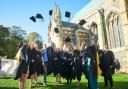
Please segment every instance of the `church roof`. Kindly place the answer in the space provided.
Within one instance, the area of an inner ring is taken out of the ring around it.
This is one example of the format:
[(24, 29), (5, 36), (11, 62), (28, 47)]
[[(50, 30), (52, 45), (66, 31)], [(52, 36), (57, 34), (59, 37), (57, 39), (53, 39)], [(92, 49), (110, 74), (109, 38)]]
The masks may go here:
[(62, 26), (64, 27), (71, 28), (77, 24), (69, 22), (62, 21)]
[(85, 28), (84, 28), (80, 25), (73, 23), (69, 22), (61, 21), (62, 25), (62, 27), (70, 28), (74, 28), (75, 30), (76, 26), (77, 25), (79, 29), (81, 29), (85, 30)]
[(105, 0), (91, 0), (88, 4), (77, 13), (75, 14), (71, 21), (71, 22), (75, 22), (76, 23), (77, 22), (86, 16), (90, 13), (101, 5), (104, 1)]

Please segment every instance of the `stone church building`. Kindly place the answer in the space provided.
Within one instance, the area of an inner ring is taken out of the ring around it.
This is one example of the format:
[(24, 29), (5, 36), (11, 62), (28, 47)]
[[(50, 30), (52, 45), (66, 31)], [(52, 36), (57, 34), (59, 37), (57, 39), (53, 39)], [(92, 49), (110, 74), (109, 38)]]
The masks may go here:
[[(102, 49), (107, 48), (113, 51), (115, 55), (115, 58), (119, 59), (119, 60), (121, 64), (121, 71), (124, 72), (128, 72), (128, 0), (91, 0), (90, 2), (77, 13), (74, 15), (70, 22), (61, 21), (61, 12), (59, 7), (55, 6), (54, 11), (54, 18), (52, 22), (50, 19), (48, 29), (48, 37), (49, 41), (54, 43), (56, 46), (57, 47), (62, 48), (63, 44), (65, 43), (64, 39), (68, 36), (72, 39), (70, 40), (75, 43), (79, 46), (80, 46), (83, 41), (89, 42), (89, 31), (93, 32), (93, 33), (98, 35), (98, 44), (101, 50)], [(74, 27), (73, 29), (72, 27), (79, 23), (80, 19), (81, 21), (82, 19), (86, 20), (86, 24), (84, 24), (82, 28), (81, 26), (77, 29), (80, 29), (74, 31)], [(56, 31), (55, 33), (55, 29), (58, 29), (57, 33)]]
[[(91, 30), (95, 33), (96, 31), (98, 34), (98, 43), (101, 49), (104, 49), (106, 47), (113, 51), (115, 53), (115, 57), (120, 61), (122, 68), (121, 66), (121, 71), (125, 72), (127, 71), (128, 73), (128, 0), (92, 0), (75, 15), (71, 21), (72, 22), (77, 24), (80, 19), (84, 19), (88, 22), (83, 26), (86, 28)], [(93, 25), (95, 22), (96, 26)]]
[[(63, 21), (61, 19), (61, 14), (60, 7), (56, 5), (55, 4), (54, 12), (54, 16), (52, 22), (51, 19), (49, 20), (48, 29), (48, 42), (50, 42), (54, 43), (56, 48), (60, 48), (62, 49), (64, 45), (65, 44), (70, 43), (74, 43), (72, 44), (76, 45), (80, 46), (83, 41), (84, 41), (88, 42), (89, 40), (89, 30), (88, 30), (84, 28), (80, 25), (78, 25), (74, 23)], [(68, 36), (69, 37), (71, 41), (70, 42), (66, 42), (65, 40)]]

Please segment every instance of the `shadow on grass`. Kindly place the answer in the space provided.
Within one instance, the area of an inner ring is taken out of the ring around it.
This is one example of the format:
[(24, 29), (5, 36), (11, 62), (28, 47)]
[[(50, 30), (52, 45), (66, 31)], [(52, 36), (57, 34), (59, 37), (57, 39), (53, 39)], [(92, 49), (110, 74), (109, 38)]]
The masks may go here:
[[(114, 84), (113, 89), (128, 89), (128, 81), (117, 81), (119, 82), (115, 81), (114, 80)], [(104, 82), (100, 82), (98, 83), (99, 85), (99, 89), (108, 89), (104, 87)]]
[[(55, 85), (55, 84), (50, 84), (47, 87), (48, 89), (89, 89), (87, 88), (87, 83), (81, 83), (81, 85), (79, 87), (77, 87), (77, 83), (72, 83), (72, 84), (65, 84), (64, 83), (59, 85)], [(114, 82), (114, 86), (113, 86), (113, 89), (128, 89), (128, 85), (127, 84), (128, 84), (128, 82)], [(99, 89), (108, 89), (104, 87), (104, 82), (99, 82)], [(41, 85), (38, 86), (38, 89), (39, 87), (44, 87)], [(44, 88), (45, 88), (45, 87)], [(109, 89), (109, 88), (108, 88)]]
[(0, 89), (17, 89), (19, 88), (11, 87), (0, 87)]
[(13, 77), (11, 76), (7, 76), (3, 77), (0, 77), (0, 79), (11, 79)]
[[(38, 83), (37, 88), (36, 88), (35, 87), (31, 89), (89, 89), (87, 87), (87, 82), (82, 82), (80, 86), (78, 87), (77, 88), (77, 83), (75, 82), (71, 83), (73, 84), (69, 84), (63, 83), (59, 85), (57, 85), (54, 83), (48, 83), (48, 86), (44, 87), (42, 86), (44, 85), (39, 84)], [(118, 82), (116, 82), (115, 80), (113, 89), (128, 89), (128, 84), (127, 86), (128, 82), (128, 81), (124, 82), (126, 81), (122, 82), (124, 81), (120, 82), (122, 81)], [(108, 88), (104, 88), (104, 82), (100, 82), (98, 83), (99, 85), (99, 89), (110, 89)], [(3, 86), (1, 87), (0, 88), (1, 89), (19, 89), (15, 87), (11, 87), (7, 86), (8, 87), (4, 86), (6, 87)]]

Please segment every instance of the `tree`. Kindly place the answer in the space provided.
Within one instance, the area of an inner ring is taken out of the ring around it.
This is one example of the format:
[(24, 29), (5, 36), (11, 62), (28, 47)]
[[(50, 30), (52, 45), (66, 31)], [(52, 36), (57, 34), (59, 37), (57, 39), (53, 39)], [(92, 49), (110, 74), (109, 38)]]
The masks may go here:
[(8, 58), (14, 58), (19, 48), (18, 49), (19, 45), (19, 42), (26, 39), (26, 32), (21, 28), (18, 26), (13, 26), (12, 28), (8, 27), (3, 27), (5, 26), (0, 25), (0, 55), (3, 56), (7, 55)]
[(39, 49), (41, 49), (43, 44), (42, 36), (36, 32), (32, 32), (28, 34), (28, 40), (30, 43), (35, 42), (38, 46)]
[(26, 40), (27, 34), (26, 33), (21, 27), (17, 26), (11, 26), (13, 27), (9, 29), (10, 31), (10, 39), (8, 43), (9, 45), (8, 46), (8, 50), (10, 51), (8, 51), (10, 55), (9, 56), (9, 57), (14, 58), (14, 55), (15, 57), (17, 50), (18, 52), (19, 47), (19, 43), (24, 40)]
[(10, 33), (7, 27), (3, 27), (3, 25), (0, 25), (0, 55), (3, 56), (6, 54), (6, 48), (7, 50), (6, 44), (7, 44), (10, 37)]

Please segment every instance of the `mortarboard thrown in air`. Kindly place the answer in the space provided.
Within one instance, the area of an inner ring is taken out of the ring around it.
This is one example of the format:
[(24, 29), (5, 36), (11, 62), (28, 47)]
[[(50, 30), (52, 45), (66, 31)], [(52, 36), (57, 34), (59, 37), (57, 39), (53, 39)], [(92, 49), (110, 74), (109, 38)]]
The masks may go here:
[(65, 39), (65, 42), (70, 42), (71, 40), (69, 36), (68, 35)]
[(31, 16), (30, 19), (31, 20), (34, 22), (36, 22), (36, 18), (33, 16)]
[(58, 28), (54, 28), (55, 33), (59, 33), (59, 29)]
[(71, 13), (67, 11), (65, 13), (65, 17), (70, 18)]
[(43, 16), (40, 14), (36, 14), (36, 18), (39, 19), (40, 19), (44, 20)]
[(83, 25), (87, 22), (83, 19), (81, 21), (80, 19), (79, 25)]
[(52, 16), (53, 10), (49, 10), (49, 15)]

